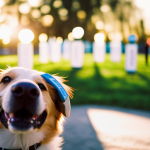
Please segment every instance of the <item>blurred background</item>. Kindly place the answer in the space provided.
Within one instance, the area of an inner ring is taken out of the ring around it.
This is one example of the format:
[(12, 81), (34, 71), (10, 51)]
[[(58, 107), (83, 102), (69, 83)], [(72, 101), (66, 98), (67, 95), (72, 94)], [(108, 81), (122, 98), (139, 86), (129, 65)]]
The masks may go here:
[[(80, 26), (84, 28), (85, 33), (83, 37), (84, 40), (88, 40), (93, 43), (95, 33), (100, 31), (105, 34), (105, 38), (106, 42), (111, 41), (114, 33), (120, 34), (123, 42), (128, 43), (127, 39), (130, 34), (136, 34), (138, 39), (138, 44), (143, 44), (150, 33), (150, 12), (149, 8), (150, 4), (149, 0), (143, 0), (145, 1), (137, 0), (0, 0), (0, 39), (3, 39), (4, 33), (5, 31), (5, 40), (0, 40), (1, 48), (6, 47), (10, 49), (10, 53), (14, 53), (16, 49), (16, 46), (19, 41), (17, 37), (20, 30), (24, 28), (30, 29), (34, 32), (35, 36), (33, 43), (34, 43), (36, 49), (38, 46), (38, 38), (40, 34), (44, 32), (49, 36), (59, 36), (65, 39), (75, 26)], [(10, 38), (10, 41), (7, 39)]]
[[(66, 76), (69, 81), (68, 84), (75, 89), (74, 97), (71, 102), (74, 104), (102, 104), (149, 110), (150, 108), (150, 103), (149, 99), (150, 93), (149, 87), (150, 79), (149, 75), (150, 73), (149, 63), (145, 64), (145, 44), (150, 34), (150, 1), (148, 0), (68, 0), (0, 0), (0, 68), (5, 69), (6, 65), (17, 66), (18, 62), (17, 49), (17, 44), (19, 43), (18, 34), (23, 29), (30, 29), (34, 34), (34, 38), (32, 42), (34, 46), (34, 58), (34, 69), (40, 70), (46, 72), (57, 74), (61, 76)], [(58, 40), (61, 45), (62, 50), (63, 40), (68, 38), (71, 42), (74, 40), (71, 34), (73, 29), (78, 26), (82, 27), (84, 30), (84, 34), (81, 41), (86, 41), (85, 48), (84, 63), (82, 69), (73, 69), (69, 60), (60, 59), (62, 60), (56, 63), (49, 60), (46, 64), (42, 64), (39, 60), (39, 36), (42, 32), (47, 35), (49, 40), (53, 38)], [(137, 64), (137, 71), (133, 74), (127, 73), (124, 67), (125, 65), (125, 50), (124, 46), (129, 42), (128, 38), (131, 34), (135, 34), (138, 47), (138, 52), (136, 64)], [(101, 33), (104, 35), (104, 39), (106, 43), (106, 54), (105, 61), (101, 63), (94, 62), (93, 57), (93, 49), (94, 35), (97, 33)], [(116, 34), (122, 44), (121, 49), (122, 53), (120, 62), (115, 63), (110, 60), (110, 49), (109, 42), (114, 39)], [(24, 58), (29, 59), (24, 54)]]
[[(90, 149), (98, 150), (102, 149), (109, 150), (118, 150), (133, 149), (146, 150), (150, 149), (150, 145), (149, 141), (150, 135), (149, 129), (150, 121), (150, 64), (149, 60), (150, 32), (150, 0), (0, 0), (0, 68), (5, 69), (9, 66), (19, 66), (31, 63), (29, 68), (65, 77), (69, 86), (73, 87), (74, 91), (74, 96), (71, 100), (72, 109), (71, 116), (66, 122), (64, 136), (65, 140), (64, 149), (92, 150)], [(68, 55), (64, 55), (65, 48), (68, 49)], [(73, 29), (77, 37), (73, 36)], [(28, 29), (21, 33), (22, 29)], [(74, 30), (77, 26), (79, 30)], [(113, 58), (111, 53), (114, 51)], [(116, 62), (113, 60), (119, 58)], [(116, 41), (119, 43), (117, 47)], [(76, 68), (76, 63), (79, 65)]]

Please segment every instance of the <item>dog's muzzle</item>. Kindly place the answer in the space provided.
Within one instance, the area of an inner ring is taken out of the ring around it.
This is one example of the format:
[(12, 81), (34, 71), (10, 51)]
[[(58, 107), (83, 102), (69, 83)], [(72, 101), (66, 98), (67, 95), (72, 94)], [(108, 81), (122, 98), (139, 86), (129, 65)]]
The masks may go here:
[[(12, 99), (14, 102), (15, 104), (16, 102), (19, 107), (20, 108), (24, 107), (25, 108), (30, 112), (34, 114), (36, 114), (36, 106), (40, 92), (39, 94), (39, 90), (34, 84), (26, 82), (22, 82), (18, 83), (12, 86), (11, 91), (12, 95)], [(17, 110), (19, 108), (15, 107), (10, 107), (13, 109), (8, 111), (11, 111), (9, 112), (13, 111), (13, 112)]]
[(35, 84), (28, 82), (19, 82), (12, 85), (10, 92), (11, 94), (11, 96), (9, 101), (10, 105), (8, 110), (6, 111), (3, 110), (0, 115), (0, 120), (4, 127), (8, 128), (8, 126), (12, 128), (14, 129), (12, 130), (26, 131), (32, 128), (40, 128), (44, 122), (46, 118), (47, 114), (46, 110), (39, 114), (39, 112), (37, 108), (39, 108), (39, 104), (40, 94), (39, 88)]

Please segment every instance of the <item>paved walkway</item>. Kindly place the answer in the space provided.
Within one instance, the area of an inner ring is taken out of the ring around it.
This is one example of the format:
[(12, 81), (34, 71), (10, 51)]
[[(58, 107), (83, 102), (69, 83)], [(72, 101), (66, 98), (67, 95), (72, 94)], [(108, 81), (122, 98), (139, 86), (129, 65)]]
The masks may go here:
[(83, 106), (72, 106), (71, 116), (68, 118), (66, 118), (66, 122), (64, 128), (64, 134), (63, 132), (64, 141), (63, 150), (150, 150), (150, 111), (141, 111), (137, 110), (120, 108), (116, 107), (112, 107), (92, 105), (85, 105)]

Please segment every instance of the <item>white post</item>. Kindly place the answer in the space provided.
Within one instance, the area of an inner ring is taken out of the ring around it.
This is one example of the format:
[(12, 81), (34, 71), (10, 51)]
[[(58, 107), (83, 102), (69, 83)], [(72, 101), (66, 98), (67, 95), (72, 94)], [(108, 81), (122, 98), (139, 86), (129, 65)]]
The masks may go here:
[(48, 49), (48, 43), (46, 42), (40, 42), (39, 45), (39, 61), (42, 63), (48, 63), (49, 58)]
[(79, 40), (76, 40), (72, 42), (71, 47), (71, 66), (74, 68), (82, 68), (83, 64), (84, 56), (84, 52), (85, 50), (83, 41)]
[(106, 43), (105, 42), (98, 44), (97, 42), (93, 42), (93, 52), (94, 62), (104, 62), (105, 61), (106, 49)]
[(119, 41), (111, 41), (110, 44), (110, 58), (112, 62), (120, 62), (121, 60), (121, 55), (122, 51), (121, 42)]
[(131, 44), (129, 43), (125, 45), (125, 70), (130, 73), (132, 73), (136, 72), (137, 68), (137, 59), (138, 49), (138, 45), (136, 44)]
[(51, 43), (50, 44), (50, 58), (51, 62), (55, 62), (54, 63), (62, 61), (61, 60), (61, 44), (59, 44), (55, 41)]
[(64, 39), (63, 48), (63, 58), (66, 60), (70, 60), (71, 55), (70, 57), (71, 53), (71, 43), (67, 38), (65, 41)]
[(18, 55), (18, 65), (19, 67), (23, 67), (27, 69), (32, 69), (33, 67), (33, 59), (34, 51), (33, 44), (31, 42), (33, 41), (34, 37), (34, 35), (32, 31), (28, 29), (24, 29), (22, 30), (18, 33), (18, 37), (21, 42), (22, 43), (18, 43), (17, 49)]
[(18, 57), (18, 65), (19, 67), (23, 67), (27, 69), (32, 69), (33, 67), (33, 57), (34, 53), (33, 48), (33, 44), (31, 43), (28, 44), (18, 43), (18, 49), (17, 47)]

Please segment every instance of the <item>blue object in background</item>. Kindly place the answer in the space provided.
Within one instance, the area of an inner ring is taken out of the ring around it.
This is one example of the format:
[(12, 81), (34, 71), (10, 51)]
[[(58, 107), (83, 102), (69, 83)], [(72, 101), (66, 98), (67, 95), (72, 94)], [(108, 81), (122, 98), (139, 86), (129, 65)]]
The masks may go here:
[(91, 42), (89, 42), (88, 40), (84, 42), (85, 46), (85, 53), (92, 53), (92, 46)]
[(106, 46), (106, 53), (110, 53), (110, 45), (107, 41)]
[(135, 43), (137, 40), (136, 36), (133, 34), (128, 37), (128, 41), (131, 43)]
[(123, 42), (121, 42), (122, 53), (125, 53), (125, 46)]

